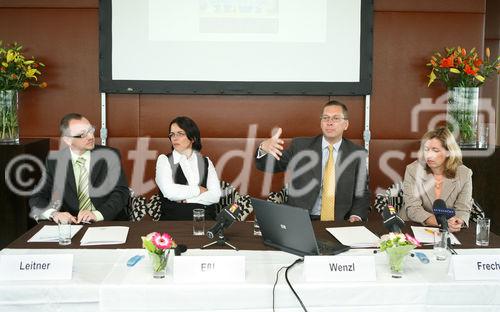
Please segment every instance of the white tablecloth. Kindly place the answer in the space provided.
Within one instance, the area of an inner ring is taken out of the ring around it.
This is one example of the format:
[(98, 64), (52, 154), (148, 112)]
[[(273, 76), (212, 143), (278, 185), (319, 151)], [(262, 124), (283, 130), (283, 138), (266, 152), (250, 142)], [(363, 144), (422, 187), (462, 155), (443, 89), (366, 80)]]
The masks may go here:
[[(58, 281), (38, 282), (34, 281), (12, 282), (0, 282), (0, 310), (9, 311), (133, 311), (272, 311), (272, 288), (277, 270), (281, 267), (292, 263), (298, 257), (284, 252), (272, 251), (190, 250), (182, 256), (192, 255), (244, 255), (246, 260), (246, 281), (242, 283), (174, 283), (172, 275), (172, 261), (169, 261), (166, 278), (158, 280), (153, 279), (150, 264), (146, 258), (133, 267), (127, 267), (126, 262), (132, 255), (145, 253), (142, 249), (112, 250), (46, 250), (3, 249), (0, 254), (38, 254), (71, 253), (75, 254), (74, 273), (72, 281)], [(348, 282), (318, 283), (306, 282), (302, 274), (303, 264), (299, 264), (290, 270), (289, 279), (309, 311), (403, 311), (408, 312), (435, 309), (441, 311), (500, 311), (500, 281), (477, 281), (457, 282), (448, 272), (448, 261), (438, 262), (432, 256), (432, 250), (424, 251), (432, 262), (428, 264), (422, 264), (415, 257), (407, 259), (405, 275), (400, 279), (391, 278), (384, 253), (375, 255), (377, 282)], [(284, 279), (283, 269), (276, 290), (275, 300), (278, 311), (301, 311), (300, 306)], [(470, 249), (458, 250), (459, 254), (500, 254), (500, 249)], [(361, 255), (372, 254), (371, 250), (350, 250), (347, 255)]]

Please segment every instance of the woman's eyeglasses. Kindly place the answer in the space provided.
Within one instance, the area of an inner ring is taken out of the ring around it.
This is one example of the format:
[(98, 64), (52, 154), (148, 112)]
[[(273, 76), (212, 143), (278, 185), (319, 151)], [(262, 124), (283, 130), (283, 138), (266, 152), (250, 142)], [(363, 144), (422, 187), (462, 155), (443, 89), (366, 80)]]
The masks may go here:
[(173, 132), (169, 133), (169, 136), (168, 134), (169, 139), (178, 138), (180, 138), (186, 136), (186, 133), (184, 132), (178, 131), (180, 132)]

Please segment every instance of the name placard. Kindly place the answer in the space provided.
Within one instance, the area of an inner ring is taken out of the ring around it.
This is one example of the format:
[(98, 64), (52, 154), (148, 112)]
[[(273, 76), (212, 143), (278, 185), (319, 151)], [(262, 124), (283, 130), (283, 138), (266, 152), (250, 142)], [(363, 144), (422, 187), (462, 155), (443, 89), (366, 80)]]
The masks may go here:
[(306, 256), (304, 260), (304, 276), (307, 281), (375, 281), (376, 279), (375, 263), (374, 256)]
[(456, 280), (500, 280), (500, 255), (453, 255), (451, 261), (451, 266)]
[(245, 282), (245, 257), (241, 256), (183, 256), (174, 258), (174, 281), (179, 282), (197, 282), (201, 281), (220, 282)]
[(4, 255), (0, 256), (0, 280), (68, 280), (72, 278), (73, 256), (72, 254), (46, 254), (42, 255)]

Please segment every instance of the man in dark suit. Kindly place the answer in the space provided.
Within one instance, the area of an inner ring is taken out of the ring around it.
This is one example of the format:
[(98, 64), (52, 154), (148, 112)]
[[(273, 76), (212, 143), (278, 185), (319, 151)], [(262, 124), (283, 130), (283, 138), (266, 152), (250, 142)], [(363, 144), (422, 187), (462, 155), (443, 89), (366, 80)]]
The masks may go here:
[(256, 152), (256, 166), (259, 170), (271, 172), (279, 172), (288, 171), (291, 175), (287, 204), (308, 209), (312, 220), (319, 219), (325, 221), (342, 220), (346, 219), (352, 222), (366, 220), (369, 210), (369, 203), (370, 193), (368, 187), (368, 178), (366, 162), (367, 154), (364, 148), (342, 137), (344, 131), (349, 127), (347, 107), (338, 101), (330, 101), (324, 105), (320, 121), (322, 134), (315, 137), (309, 137), (295, 138), (287, 149), (283, 150), (283, 141), (280, 137), (281, 133), (281, 128), (270, 138), (262, 142)]
[(31, 215), (37, 219), (48, 219), (58, 222), (62, 220), (69, 220), (74, 223), (112, 220), (124, 217), (129, 197), (129, 191), (126, 179), (121, 166), (120, 155), (117, 149), (96, 145), (94, 135), (95, 129), (86, 118), (79, 114), (71, 113), (62, 118), (60, 125), (61, 139), (68, 147), (56, 152), (51, 152), (46, 162), (45, 175), (42, 179), (39, 191), (30, 198), (29, 203), (32, 210)]

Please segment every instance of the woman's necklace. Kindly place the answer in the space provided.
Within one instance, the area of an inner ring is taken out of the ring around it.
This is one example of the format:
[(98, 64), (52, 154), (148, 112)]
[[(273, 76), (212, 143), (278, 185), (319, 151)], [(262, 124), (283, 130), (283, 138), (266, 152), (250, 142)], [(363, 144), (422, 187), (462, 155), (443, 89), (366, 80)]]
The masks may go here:
[(438, 191), (441, 187), (443, 182), (443, 176), (441, 175), (436, 175), (434, 176), (435, 180), (435, 187)]

